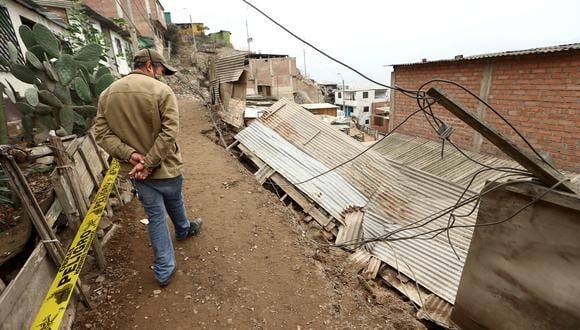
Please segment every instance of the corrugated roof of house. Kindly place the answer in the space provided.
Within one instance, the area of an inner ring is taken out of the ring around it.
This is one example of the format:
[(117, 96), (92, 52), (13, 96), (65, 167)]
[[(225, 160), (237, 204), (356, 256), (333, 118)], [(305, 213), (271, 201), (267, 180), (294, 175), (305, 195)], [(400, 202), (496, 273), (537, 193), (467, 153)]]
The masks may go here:
[(299, 104), (306, 109), (310, 110), (323, 109), (332, 108), (337, 109), (338, 107), (338, 106), (328, 103), (313, 103), (309, 104)]
[[(450, 145), (446, 144), (443, 150), (443, 155), (441, 154), (442, 148), (441, 142), (434, 141), (423, 138), (396, 133), (392, 133), (391, 135), (373, 145), (373, 150), (382, 154), (394, 161), (418, 170), (424, 171), (449, 181), (454, 182), (462, 186), (467, 186), (473, 175), (484, 168), (484, 167), (468, 159)], [(488, 155), (484, 155), (462, 150), (466, 154), (470, 157), (483, 164), (493, 167), (507, 167), (523, 169), (518, 163), (512, 160), (507, 160)], [(501, 177), (505, 173), (494, 171), (487, 171), (478, 175), (474, 180), (470, 189), (474, 191), (480, 191), (485, 184), (487, 180), (495, 180)]]
[(475, 55), (469, 56), (458, 55), (452, 59), (443, 59), (430, 61), (426, 61), (408, 63), (385, 65), (388, 66), (405, 66), (427, 64), (449, 62), (456, 62), (490, 58), (512, 56), (517, 56), (535, 54), (540, 54), (560, 52), (580, 49), (580, 43), (574, 43), (568, 44), (554, 46), (534, 48), (522, 50), (508, 51)]

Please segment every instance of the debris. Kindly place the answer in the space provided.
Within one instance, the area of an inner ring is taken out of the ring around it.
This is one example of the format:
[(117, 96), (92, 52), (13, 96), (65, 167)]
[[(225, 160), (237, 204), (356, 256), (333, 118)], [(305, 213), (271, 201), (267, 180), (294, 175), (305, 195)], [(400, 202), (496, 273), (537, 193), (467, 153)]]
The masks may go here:
[(149, 224), (149, 221), (146, 217), (145, 219), (141, 219), (140, 221), (142, 224), (147, 225)]

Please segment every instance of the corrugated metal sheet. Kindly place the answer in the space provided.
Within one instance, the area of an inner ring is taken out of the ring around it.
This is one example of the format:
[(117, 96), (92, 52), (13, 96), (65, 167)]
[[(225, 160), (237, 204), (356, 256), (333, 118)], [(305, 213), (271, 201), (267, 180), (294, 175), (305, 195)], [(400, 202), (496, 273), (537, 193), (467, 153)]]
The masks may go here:
[[(324, 164), (306, 154), (259, 121), (256, 121), (235, 136), (242, 143), (252, 152), (289, 181), (293, 183), (304, 181), (329, 169)], [(325, 209), (335, 218), (340, 218), (341, 211), (348, 205), (356, 205), (363, 206), (369, 200), (338, 174), (331, 171), (329, 174), (297, 186), (302, 191), (319, 205)]]
[[(379, 237), (387, 232), (401, 228), (454, 204), (463, 191), (462, 187), (456, 184), (386, 159), (383, 155), (371, 150), (345, 165), (306, 184), (296, 185), (298, 189), (312, 198), (336, 218), (343, 209), (350, 205), (367, 205), (363, 224), (363, 233), (365, 238)], [(292, 183), (304, 180), (351, 159), (365, 149), (360, 143), (316, 119), (316, 117), (298, 105), (282, 99), (271, 107), (277, 111), (242, 131), (236, 138)], [(454, 229), (450, 234), (460, 259), (456, 258), (444, 234), (429, 240), (407, 240), (388, 243), (380, 242), (366, 245), (367, 249), (375, 256), (450, 303), (454, 301), (463, 265), (472, 235), (471, 228)], [(408, 236), (447, 226), (447, 218), (443, 217), (417, 229), (413, 229), (394, 237)], [(469, 216), (456, 219), (462, 225), (474, 224), (477, 211)], [(459, 210), (463, 214), (470, 210), (470, 205)], [(467, 197), (472, 196), (474, 192), (468, 192)]]
[(447, 302), (434, 295), (429, 295), (426, 300), (424, 304), (417, 314), (418, 318), (432, 321), (436, 323), (444, 326), (449, 327), (451, 323), (450, 319), (453, 306)]
[(236, 54), (223, 57), (217, 59), (215, 63), (216, 76), (220, 83), (229, 82), (233, 82), (238, 81), (244, 69), (244, 62), (246, 57), (246, 53), (240, 53)]
[[(418, 170), (424, 171), (449, 181), (454, 182), (462, 186), (467, 186), (475, 173), (485, 168), (484, 167), (468, 159), (453, 147), (446, 143), (442, 159), (441, 154), (441, 143), (423, 138), (409, 136), (397, 133), (393, 133), (381, 141), (373, 145), (372, 149), (384, 155), (391, 160)], [(501, 159), (491, 156), (478, 154), (464, 150), (464, 153), (481, 163), (489, 166), (498, 167), (509, 167), (523, 169), (517, 162), (508, 160)], [(487, 180), (495, 180), (505, 174), (497, 171), (486, 171), (477, 176), (470, 188), (473, 191), (480, 191)]]
[(465, 61), (497, 57), (516, 56), (534, 54), (539, 54), (550, 53), (574, 50), (580, 50), (580, 43), (574, 43), (572, 44), (568, 44), (553, 46), (537, 48), (523, 50), (509, 51), (493, 53), (475, 55), (469, 56), (462, 56), (460, 55), (452, 59), (446, 59), (422, 62), (407, 63), (399, 64), (394, 64), (391, 66), (405, 66), (427, 64), (436, 63)]

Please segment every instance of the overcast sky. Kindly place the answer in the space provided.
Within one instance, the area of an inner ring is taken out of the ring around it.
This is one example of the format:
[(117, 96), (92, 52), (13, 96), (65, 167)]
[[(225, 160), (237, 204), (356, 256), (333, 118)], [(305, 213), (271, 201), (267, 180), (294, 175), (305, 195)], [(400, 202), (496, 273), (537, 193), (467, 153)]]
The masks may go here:
[[(284, 1), (274, 0), (249, 0), (257, 7), (289, 29), (332, 56), (356, 68), (374, 79), (388, 84), (391, 68), (384, 65), (415, 62), (425, 58), (431, 60), (451, 58), (458, 54), (467, 55), (550, 46), (580, 42), (580, 1), (553, 0), (549, 1), (533, 0), (520, 1), (498, 0), (472, 1), (430, 0), (401, 1), (359, 0), (355, 1), (301, 0)], [(240, 0), (212, 0), (200, 1), (160, 0), (166, 11), (171, 12), (173, 22), (179, 23), (192, 22), (202, 22), (210, 28), (209, 33), (228, 29), (232, 34), (232, 41), (236, 49), (247, 50), (246, 21), (248, 26), (249, 36), (254, 40), (250, 45), (252, 51), (276, 54), (287, 54), (297, 58), (297, 65), (303, 74), (305, 61), (307, 76), (319, 81), (340, 81), (339, 72), (345, 79), (347, 84), (358, 86), (370, 85), (364, 79), (319, 54), (315, 51), (292, 37)]]

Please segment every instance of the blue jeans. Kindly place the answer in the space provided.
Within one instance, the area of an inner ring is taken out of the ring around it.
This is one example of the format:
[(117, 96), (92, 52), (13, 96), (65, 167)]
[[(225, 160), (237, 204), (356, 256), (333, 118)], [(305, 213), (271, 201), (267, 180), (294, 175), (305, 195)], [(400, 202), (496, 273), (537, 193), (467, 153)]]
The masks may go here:
[(182, 189), (183, 178), (181, 175), (176, 177), (168, 179), (148, 179), (143, 181), (135, 180), (134, 182), (138, 197), (142, 204), (149, 218), (148, 230), (149, 236), (154, 252), (155, 259), (154, 266), (154, 270), (155, 278), (160, 282), (166, 281), (172, 274), (175, 268), (175, 257), (172, 243), (166, 218), (166, 210), (173, 223), (176, 237), (183, 238), (188, 234), (190, 223), (187, 217), (183, 198)]

